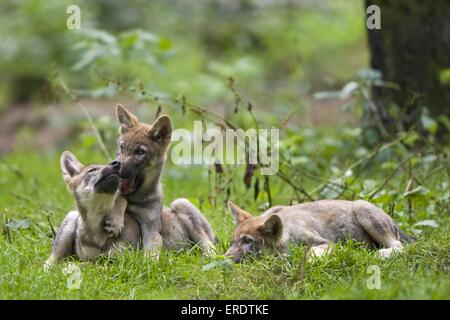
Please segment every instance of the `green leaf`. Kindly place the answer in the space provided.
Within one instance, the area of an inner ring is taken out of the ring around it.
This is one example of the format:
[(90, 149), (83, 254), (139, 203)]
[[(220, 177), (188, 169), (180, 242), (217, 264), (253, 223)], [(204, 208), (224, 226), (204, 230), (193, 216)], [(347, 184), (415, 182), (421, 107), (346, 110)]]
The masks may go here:
[(125, 48), (133, 48), (138, 40), (138, 35), (137, 31), (133, 31), (122, 35), (120, 38), (120, 42), (122, 47)]
[(297, 157), (292, 157), (291, 160), (292, 165), (303, 165), (309, 163), (311, 161), (309, 157), (303, 156), (299, 156)]
[(233, 264), (232, 260), (226, 258), (221, 260), (216, 260), (212, 262), (207, 264), (208, 265), (203, 266), (202, 271), (206, 271), (216, 269), (226, 270), (230, 270), (232, 268), (232, 264)]
[(93, 49), (85, 51), (82, 57), (76, 64), (72, 66), (73, 71), (78, 71), (86, 67), (99, 58), (104, 56), (105, 54), (104, 50), (100, 48), (96, 49)]
[(439, 121), (445, 126), (448, 131), (450, 131), (450, 121), (448, 117), (444, 115), (440, 115), (438, 118)]
[(173, 45), (171, 40), (167, 38), (161, 38), (158, 43), (158, 46), (160, 50), (166, 51), (171, 49)]
[(441, 71), (439, 75), (440, 83), (444, 85), (450, 85), (450, 69), (445, 69)]
[(392, 161), (387, 161), (382, 163), (381, 168), (387, 170), (392, 170), (396, 167), (396, 163)]
[(405, 138), (404, 142), (406, 143), (406, 144), (411, 146), (412, 145), (416, 142), (419, 138), (418, 134), (415, 132), (414, 132), (410, 134)]
[(376, 181), (375, 181), (371, 179), (365, 179), (363, 183), (363, 187), (365, 191), (371, 191), (375, 189), (377, 185)]
[(27, 229), (29, 228), (31, 224), (29, 220), (28, 219), (25, 219), (21, 220), (14, 220), (4, 225), (12, 229)]
[(434, 228), (438, 228), (439, 226), (439, 224), (434, 220), (424, 220), (419, 222), (418, 222), (413, 225), (414, 227), (421, 226), (426, 226)]
[(318, 100), (325, 99), (339, 98), (341, 94), (340, 91), (323, 91), (321, 92), (316, 92), (314, 95), (314, 99)]
[(402, 198), (422, 198), (428, 196), (430, 192), (429, 191), (428, 189), (422, 186), (420, 186), (412, 190), (405, 192), (402, 196)]
[(340, 93), (340, 98), (343, 100), (345, 100), (351, 97), (355, 91), (359, 89), (359, 85), (357, 82), (353, 81), (348, 83), (342, 88), (342, 89)]
[(425, 114), (424, 113), (421, 117), (421, 122), (423, 127), (432, 134), (435, 135), (436, 132), (438, 128), (438, 123), (432, 118)]

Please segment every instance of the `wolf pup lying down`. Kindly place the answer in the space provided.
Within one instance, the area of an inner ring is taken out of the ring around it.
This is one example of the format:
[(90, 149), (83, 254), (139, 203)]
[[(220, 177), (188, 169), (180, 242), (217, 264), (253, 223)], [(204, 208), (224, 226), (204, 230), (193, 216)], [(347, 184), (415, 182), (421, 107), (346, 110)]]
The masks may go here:
[(268, 210), (260, 216), (254, 217), (250, 214), (231, 202), (227, 203), (234, 218), (236, 226), (234, 232), (231, 246), (226, 253), (234, 262), (240, 262), (246, 255), (253, 255), (261, 251), (286, 254), (288, 244), (302, 243), (310, 246), (308, 255), (320, 256), (328, 252), (329, 247), (334, 243), (351, 239), (365, 243), (372, 248), (382, 244), (385, 248), (377, 251), (382, 258), (388, 258), (393, 252), (403, 250), (402, 242), (409, 242), (410, 238), (399, 229), (391, 217), (373, 204), (362, 200), (353, 201), (335, 200), (320, 200), (317, 201), (289, 206), (277, 206)]
[[(119, 162), (115, 161), (108, 165), (93, 165), (83, 166), (72, 153), (65, 151), (62, 155), (60, 161), (63, 176), (69, 191), (75, 198), (78, 210), (69, 212), (63, 221), (55, 237), (52, 248), (52, 252), (44, 267), (47, 271), (56, 261), (69, 256), (75, 254), (82, 260), (93, 260), (102, 254), (111, 255), (119, 250), (127, 247), (138, 248), (141, 242), (141, 234), (139, 226), (135, 219), (126, 210), (127, 202), (120, 194)], [(206, 255), (214, 251), (213, 243), (215, 238), (210, 225), (198, 209), (186, 199), (177, 199), (172, 203), (170, 208), (165, 208), (162, 215), (162, 233), (164, 237), (164, 247), (177, 250), (190, 247), (194, 244), (198, 244)]]
[(116, 161), (109, 165), (91, 165), (83, 166), (72, 153), (65, 151), (60, 158), (60, 163), (64, 179), (69, 191), (76, 199), (77, 211), (70, 211), (63, 221), (55, 237), (52, 248), (52, 252), (44, 267), (47, 269), (58, 260), (75, 254), (82, 260), (93, 260), (101, 254), (113, 254), (116, 250), (127, 246), (138, 247), (140, 240), (140, 230), (136, 221), (125, 211), (127, 204), (125, 199), (120, 196), (119, 185), (119, 165)]

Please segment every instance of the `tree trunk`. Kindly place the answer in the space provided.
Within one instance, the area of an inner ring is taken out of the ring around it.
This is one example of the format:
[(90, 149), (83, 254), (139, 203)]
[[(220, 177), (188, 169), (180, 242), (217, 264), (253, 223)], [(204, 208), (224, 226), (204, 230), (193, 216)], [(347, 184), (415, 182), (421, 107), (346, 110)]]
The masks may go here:
[[(383, 80), (393, 82), (399, 86), (399, 90), (377, 87), (373, 89), (372, 96), (377, 108), (380, 117), (388, 130), (393, 128), (394, 123), (398, 121), (408, 128), (416, 124), (424, 107), (428, 108), (430, 115), (436, 117), (440, 115), (450, 116), (450, 84), (442, 80), (443, 71), (450, 70), (450, 0), (423, 1), (419, 0), (365, 0), (366, 8), (370, 5), (378, 5), (381, 10), (381, 30), (368, 30), (368, 43), (371, 55), (370, 65), (373, 69), (381, 71)], [(388, 111), (391, 105), (396, 105), (399, 109), (401, 117), (397, 120)]]

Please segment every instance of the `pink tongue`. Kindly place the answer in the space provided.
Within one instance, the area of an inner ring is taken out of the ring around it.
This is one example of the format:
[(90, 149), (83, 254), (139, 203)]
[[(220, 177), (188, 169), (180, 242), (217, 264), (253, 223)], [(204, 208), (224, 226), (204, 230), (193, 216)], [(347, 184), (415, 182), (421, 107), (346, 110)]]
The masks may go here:
[(122, 181), (121, 188), (121, 192), (122, 194), (126, 194), (130, 193), (134, 191), (136, 177), (134, 177), (129, 179), (123, 180)]

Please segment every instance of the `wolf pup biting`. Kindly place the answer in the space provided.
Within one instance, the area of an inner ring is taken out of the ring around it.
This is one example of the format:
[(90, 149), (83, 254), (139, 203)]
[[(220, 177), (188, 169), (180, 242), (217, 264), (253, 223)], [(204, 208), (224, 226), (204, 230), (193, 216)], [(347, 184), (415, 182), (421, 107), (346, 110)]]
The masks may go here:
[(279, 206), (271, 208), (260, 216), (255, 217), (231, 202), (227, 203), (234, 218), (236, 226), (234, 232), (231, 246), (226, 253), (235, 262), (241, 261), (245, 256), (252, 255), (262, 251), (276, 253), (286, 254), (288, 244), (302, 243), (309, 246), (308, 256), (318, 256), (328, 253), (331, 245), (336, 242), (351, 239), (365, 243), (370, 247), (375, 247), (381, 245), (386, 247), (377, 251), (382, 258), (386, 258), (403, 249), (402, 243), (408, 242), (412, 239), (401, 231), (390, 216), (374, 205), (366, 201), (360, 200), (353, 201), (335, 200), (320, 200), (291, 206)]
[(163, 244), (162, 235), (162, 223), (163, 195), (160, 180), (165, 162), (167, 149), (170, 142), (172, 129), (170, 119), (166, 116), (161, 116), (151, 125), (140, 123), (136, 116), (119, 104), (116, 109), (117, 117), (120, 124), (117, 162), (121, 162), (120, 175), (122, 181), (121, 192), (128, 202), (127, 210), (138, 222), (141, 227), (143, 248), (155, 258), (159, 258), (159, 249)]
[[(110, 256), (122, 249), (130, 247), (137, 249), (141, 243), (141, 233), (138, 223), (126, 210), (127, 202), (120, 194), (120, 179), (118, 174), (121, 164), (115, 161), (108, 165), (93, 165), (83, 166), (72, 153), (65, 151), (62, 155), (60, 161), (63, 176), (69, 191), (75, 198), (78, 210), (69, 212), (63, 221), (53, 242), (52, 252), (43, 269), (48, 270), (56, 261), (75, 254), (82, 260), (93, 260), (103, 254)], [(214, 235), (211, 227), (199, 210), (189, 201), (189, 200), (180, 198), (172, 202), (170, 208), (164, 208), (162, 216), (162, 234), (164, 238), (164, 247), (177, 250), (189, 248), (196, 244), (200, 246), (204, 254), (208, 255), (214, 253)]]
[(92, 260), (103, 254), (111, 255), (118, 250), (127, 247), (138, 248), (140, 241), (140, 232), (138, 224), (125, 210), (127, 204), (125, 199), (120, 196), (119, 185), (120, 180), (119, 175), (120, 164), (116, 162), (106, 165), (91, 165), (83, 166), (72, 153), (65, 151), (60, 158), (60, 163), (64, 179), (69, 191), (75, 198), (78, 210), (69, 212), (63, 221), (55, 237), (52, 248), (52, 252), (44, 267), (47, 271), (56, 261), (75, 254), (82, 260)]
[[(181, 240), (199, 243), (206, 254), (210, 253), (213, 248), (213, 237), (211, 227), (203, 216), (189, 201), (182, 199), (175, 200), (170, 209), (165, 211), (164, 218), (166, 225), (172, 225), (173, 230), (181, 230), (178, 234), (174, 232), (169, 234), (167, 230), (163, 230), (163, 194), (160, 179), (166, 159), (166, 154), (171, 138), (172, 129), (170, 120), (166, 115), (161, 116), (151, 125), (139, 122), (138, 118), (121, 105), (119, 103), (116, 110), (118, 120), (120, 124), (119, 151), (116, 160), (121, 163), (120, 174), (122, 181), (121, 192), (128, 202), (127, 210), (138, 222), (141, 228), (143, 249), (158, 260), (159, 254), (159, 248), (171, 244), (177, 243)], [(182, 213), (173, 216), (171, 209)], [(162, 235), (166, 237), (164, 245)]]

